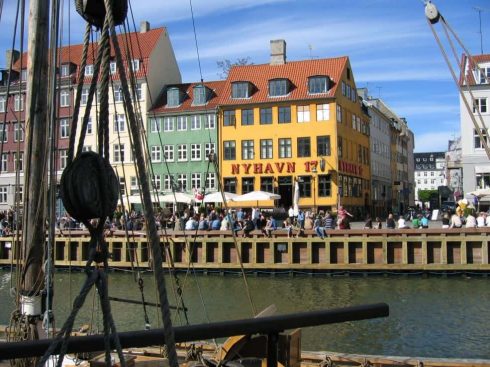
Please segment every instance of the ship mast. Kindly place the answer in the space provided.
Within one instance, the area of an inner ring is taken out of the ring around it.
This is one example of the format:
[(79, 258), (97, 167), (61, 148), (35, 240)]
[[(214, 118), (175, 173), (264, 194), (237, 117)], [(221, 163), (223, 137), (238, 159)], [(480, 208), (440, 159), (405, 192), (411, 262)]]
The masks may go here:
[[(23, 267), (20, 294), (20, 314), (28, 315), (31, 329), (36, 329), (36, 324), (40, 325), (42, 310), (41, 293), (44, 287), (44, 281), (42, 265), (46, 238), (46, 192), (48, 183), (47, 176), (47, 158), (46, 149), (48, 145), (47, 122), (47, 108), (48, 66), (49, 0), (29, 1), (29, 23), (26, 98), (25, 145), (24, 200), (22, 224), (22, 246), (24, 250)], [(37, 328), (34, 333), (38, 333), (41, 328)]]

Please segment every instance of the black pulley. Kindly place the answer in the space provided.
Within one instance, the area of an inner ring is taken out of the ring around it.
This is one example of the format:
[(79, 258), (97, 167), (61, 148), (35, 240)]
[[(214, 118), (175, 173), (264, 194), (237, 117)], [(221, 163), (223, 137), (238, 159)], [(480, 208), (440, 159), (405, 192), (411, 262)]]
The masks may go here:
[(60, 183), (60, 193), (65, 208), (72, 217), (79, 221), (85, 221), (96, 218), (101, 218), (112, 217), (117, 205), (119, 193), (119, 183), (115, 173), (111, 165), (95, 152), (83, 152), (67, 166), (63, 172)]
[[(77, 12), (89, 23), (94, 26), (100, 29), (103, 25), (105, 17), (106, 11), (104, 3), (104, 0), (75, 0), (75, 4)], [(123, 24), (124, 20), (126, 19), (128, 8), (128, 0), (111, 0), (112, 10), (115, 26)]]

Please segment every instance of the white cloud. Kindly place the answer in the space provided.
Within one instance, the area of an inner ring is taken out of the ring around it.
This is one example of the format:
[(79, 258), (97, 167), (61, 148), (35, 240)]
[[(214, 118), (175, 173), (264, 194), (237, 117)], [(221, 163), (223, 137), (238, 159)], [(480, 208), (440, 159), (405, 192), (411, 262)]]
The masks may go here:
[(447, 151), (448, 141), (454, 137), (454, 131), (445, 131), (443, 132), (428, 132), (415, 135), (415, 152), (424, 152)]

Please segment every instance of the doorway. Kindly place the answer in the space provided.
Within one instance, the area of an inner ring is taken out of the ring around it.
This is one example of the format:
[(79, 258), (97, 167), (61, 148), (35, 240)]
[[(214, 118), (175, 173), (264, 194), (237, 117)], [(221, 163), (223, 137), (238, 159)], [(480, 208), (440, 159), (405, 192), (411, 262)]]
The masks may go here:
[(279, 201), (279, 206), (283, 207), (287, 210), (291, 206), (293, 205), (293, 193), (292, 176), (282, 176), (278, 177), (278, 194), (282, 197)]

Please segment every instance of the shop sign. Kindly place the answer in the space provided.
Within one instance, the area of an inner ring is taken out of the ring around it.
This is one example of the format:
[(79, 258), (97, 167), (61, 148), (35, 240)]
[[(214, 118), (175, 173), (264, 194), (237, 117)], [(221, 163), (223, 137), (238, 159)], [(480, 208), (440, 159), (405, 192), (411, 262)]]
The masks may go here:
[(339, 170), (345, 173), (353, 174), (354, 175), (362, 176), (363, 173), (362, 166), (357, 164), (347, 162), (339, 160)]

